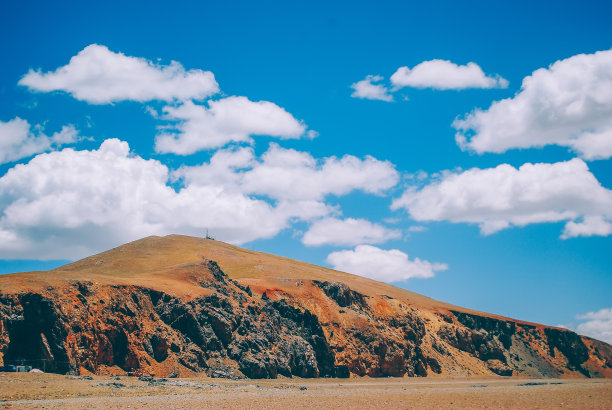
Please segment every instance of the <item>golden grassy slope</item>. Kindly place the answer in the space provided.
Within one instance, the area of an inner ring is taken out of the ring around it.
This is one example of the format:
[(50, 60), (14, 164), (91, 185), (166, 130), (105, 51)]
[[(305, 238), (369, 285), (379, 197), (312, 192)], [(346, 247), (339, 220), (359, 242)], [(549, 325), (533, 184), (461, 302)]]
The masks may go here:
[(291, 294), (299, 293), (294, 283), (300, 280), (312, 280), (342, 282), (354, 290), (378, 300), (386, 295), (420, 309), (440, 311), (455, 310), (491, 317), (502, 318), (496, 315), (479, 312), (438, 301), (391, 285), (366, 278), (282, 257), (241, 248), (218, 241), (180, 235), (171, 235), (163, 237), (150, 236), (86, 258), (50, 271), (20, 273), (0, 276), (0, 293), (16, 289), (40, 291), (73, 280), (90, 281), (102, 284), (143, 286), (182, 297), (192, 298), (207, 294), (208, 290), (200, 288), (192, 279), (192, 265), (201, 263), (203, 258), (216, 261), (229, 277), (251, 287), (255, 292), (260, 294), (268, 290)]

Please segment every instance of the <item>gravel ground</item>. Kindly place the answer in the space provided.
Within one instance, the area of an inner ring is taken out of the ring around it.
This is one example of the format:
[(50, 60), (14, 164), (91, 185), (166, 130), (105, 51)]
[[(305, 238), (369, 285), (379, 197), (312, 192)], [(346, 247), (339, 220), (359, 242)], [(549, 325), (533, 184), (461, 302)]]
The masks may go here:
[(79, 409), (106, 408), (169, 408), (173, 409), (206, 408), (248, 409), (257, 408), (285, 409), (322, 408), (507, 408), (536, 408), (541, 409), (564, 408), (612, 409), (612, 380), (596, 379), (577, 379), (569, 380), (551, 379), (543, 380), (502, 378), (480, 379), (393, 378), (381, 379), (360, 378), (350, 379), (309, 379), (247, 380), (237, 381), (199, 378), (185, 379), (156, 379), (145, 381), (130, 377), (81, 377), (46, 374), (28, 374), (0, 373), (0, 406), (6, 408), (46, 408)]

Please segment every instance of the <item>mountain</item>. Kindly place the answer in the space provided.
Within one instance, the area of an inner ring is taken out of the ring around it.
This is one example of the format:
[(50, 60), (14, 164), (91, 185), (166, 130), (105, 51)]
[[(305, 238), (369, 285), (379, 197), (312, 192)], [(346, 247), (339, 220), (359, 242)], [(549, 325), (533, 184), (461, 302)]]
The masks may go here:
[(247, 250), (209, 239), (174, 235), (145, 238), (49, 271), (0, 275), (0, 362), (7, 364), (29, 364), (51, 372), (79, 374), (153, 374), (166, 377), (187, 376), (203, 372), (212, 377), (251, 378), (299, 377), (400, 376), (486, 376), (491, 375), (541, 377), (612, 377), (612, 346), (564, 329), (516, 320), (450, 305), (377, 281), (268, 254)]

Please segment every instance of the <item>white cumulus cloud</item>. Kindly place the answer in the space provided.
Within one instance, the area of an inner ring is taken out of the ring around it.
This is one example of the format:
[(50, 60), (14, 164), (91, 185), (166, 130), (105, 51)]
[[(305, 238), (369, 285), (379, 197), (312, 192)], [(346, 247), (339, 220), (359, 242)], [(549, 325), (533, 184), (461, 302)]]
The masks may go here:
[(588, 160), (611, 158), (612, 154), (612, 49), (589, 54), (581, 54), (553, 63), (550, 67), (538, 69), (524, 79), (520, 90), (514, 97), (494, 102), (487, 110), (477, 109), (463, 118), (458, 119), (452, 124), (457, 131), (456, 140), (461, 147), (480, 153), (488, 152), (501, 153), (514, 148), (541, 147), (547, 145), (557, 145), (569, 147)]
[(176, 106), (167, 106), (163, 108), (163, 114), (162, 118), (171, 122), (172, 126), (163, 128), (156, 138), (155, 148), (158, 152), (185, 155), (208, 149), (220, 148), (231, 142), (245, 142), (252, 143), (251, 135), (263, 135), (285, 139), (294, 139), (310, 135), (306, 130), (306, 126), (281, 107), (271, 102), (265, 101), (254, 102), (242, 96), (234, 96), (216, 100), (208, 100), (208, 107), (188, 101)]
[(90, 151), (67, 149), (37, 156), (26, 164), (17, 165), (0, 178), (0, 258), (32, 258), (33, 254), (38, 259), (71, 259), (85, 256), (147, 235), (177, 233), (200, 235), (207, 229), (221, 240), (238, 244), (261, 238), (274, 237), (294, 219), (321, 218), (330, 212), (330, 208), (323, 203), (315, 201), (279, 201), (275, 206), (264, 200), (251, 197), (222, 183), (204, 183), (187, 185), (177, 191), (168, 186), (170, 170), (157, 160), (147, 160), (131, 154), (127, 143), (116, 139), (103, 141), (99, 149)]
[[(145, 236), (155, 234), (181, 233), (199, 235), (207, 229), (219, 239), (238, 244), (261, 238), (273, 237), (296, 221), (320, 220), (338, 211), (323, 201), (327, 195), (343, 195), (357, 189), (372, 194), (380, 194), (397, 183), (398, 176), (392, 164), (369, 157), (362, 159), (350, 156), (315, 159), (310, 154), (282, 148), (275, 144), (259, 158), (251, 147), (237, 147), (217, 151), (207, 164), (172, 171), (159, 161), (145, 159), (130, 152), (128, 143), (115, 139), (108, 139), (96, 151), (67, 149), (37, 156), (28, 162), (11, 168), (0, 180), (0, 258), (30, 258), (34, 251), (37, 258), (76, 258)], [(170, 187), (171, 182), (179, 182), (180, 189)]]
[(385, 101), (389, 102), (393, 101), (393, 96), (389, 94), (389, 90), (382, 84), (376, 84), (383, 80), (383, 76), (373, 75), (368, 75), (365, 79), (352, 84), (351, 87), (354, 90), (351, 96), (356, 98)]
[(584, 335), (612, 344), (612, 308), (604, 308), (596, 312), (589, 312), (583, 315), (577, 315), (578, 320), (585, 321), (576, 327), (576, 332), (580, 334)]
[(302, 239), (302, 243), (308, 246), (335, 245), (342, 245), (351, 246), (361, 244), (376, 244), (386, 242), (387, 240), (401, 237), (401, 231), (389, 229), (381, 225), (373, 223), (367, 220), (350, 218), (343, 219), (331, 218), (324, 218), (313, 223), (304, 235)]
[(571, 221), (566, 223), (562, 238), (567, 238), (581, 236), (607, 236), (612, 234), (612, 224), (610, 220), (601, 215), (586, 215), (579, 222)]
[(217, 93), (219, 88), (213, 74), (209, 71), (195, 70), (186, 71), (180, 63), (174, 61), (167, 65), (160, 65), (142, 58), (132, 57), (111, 51), (103, 45), (91, 44), (71, 58), (68, 64), (53, 71), (44, 73), (40, 70), (31, 70), (19, 81), (20, 85), (27, 87), (31, 90), (40, 92), (63, 91), (71, 94), (74, 98), (93, 104), (105, 104), (125, 100), (141, 101), (160, 100), (164, 101), (194, 99), (199, 100)]
[(411, 69), (405, 66), (401, 67), (392, 75), (390, 79), (395, 89), (406, 87), (423, 88), (431, 88), (443, 90), (448, 90), (450, 89), (459, 90), (471, 88), (507, 88), (509, 82), (498, 75), (491, 76), (487, 76), (478, 64), (471, 62), (465, 65), (459, 65), (447, 60), (436, 59), (422, 62), (415, 66)]
[(420, 189), (410, 188), (399, 198), (393, 201), (392, 209), (405, 208), (415, 221), (447, 221), (479, 224), (482, 234), (489, 234), (513, 226), (523, 226), (534, 223), (568, 221), (562, 237), (567, 238), (576, 236), (609, 235), (612, 218), (612, 191), (602, 186), (589, 170), (585, 162), (576, 158), (566, 162), (525, 164), (518, 169), (506, 164), (487, 169), (472, 169), (461, 172), (444, 172), (439, 180), (434, 180)]
[(15, 161), (68, 144), (76, 142), (78, 138), (78, 131), (71, 125), (63, 126), (61, 130), (49, 136), (45, 135), (42, 131), (41, 127), (31, 127), (28, 121), (17, 117), (7, 122), (0, 121), (0, 164)]
[(208, 164), (190, 167), (182, 167), (175, 173), (175, 177), (180, 178), (188, 184), (206, 184), (212, 181), (221, 181), (227, 186), (233, 185), (239, 191), (247, 194), (264, 195), (275, 200), (286, 201), (320, 201), (328, 195), (340, 196), (356, 190), (371, 194), (379, 195), (397, 184), (399, 176), (392, 163), (368, 156), (363, 159), (348, 155), (318, 159), (306, 152), (283, 148), (275, 144), (270, 144), (270, 148), (259, 159), (255, 158), (251, 148), (230, 149), (217, 151)]
[(448, 269), (448, 265), (441, 263), (433, 263), (417, 258), (410, 260), (407, 254), (397, 249), (387, 250), (369, 245), (359, 245), (353, 250), (346, 250), (334, 252), (328, 255), (327, 262), (331, 264), (334, 269), (370, 278), (376, 280), (386, 282), (397, 282), (413, 278), (429, 278), (434, 276), (436, 271), (442, 271)]

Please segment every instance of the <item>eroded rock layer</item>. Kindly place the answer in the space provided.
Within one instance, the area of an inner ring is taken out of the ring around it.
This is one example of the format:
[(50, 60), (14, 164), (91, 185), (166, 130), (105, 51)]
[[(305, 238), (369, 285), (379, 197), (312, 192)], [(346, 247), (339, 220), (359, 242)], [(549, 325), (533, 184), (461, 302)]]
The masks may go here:
[[(5, 275), (0, 282), (0, 361), (4, 364), (27, 364), (58, 373), (151, 374), (162, 377), (184, 376), (203, 372), (212, 377), (249, 378), (303, 377), (396, 376), (449, 376), (486, 375), (548, 377), (612, 377), (612, 347), (565, 330), (483, 314), (436, 302), (390, 286), (340, 273), (309, 273), (308, 268), (283, 259), (275, 266), (268, 260), (275, 257), (198, 239), (174, 236), (142, 240), (50, 272)], [(180, 249), (184, 253), (186, 248), (196, 253), (198, 261), (192, 255), (171, 257)], [(219, 256), (220, 264), (207, 258), (207, 254)], [(254, 254), (253, 261), (240, 252)], [(219, 265), (232, 271), (229, 277)], [(174, 263), (182, 257), (187, 263)]]

